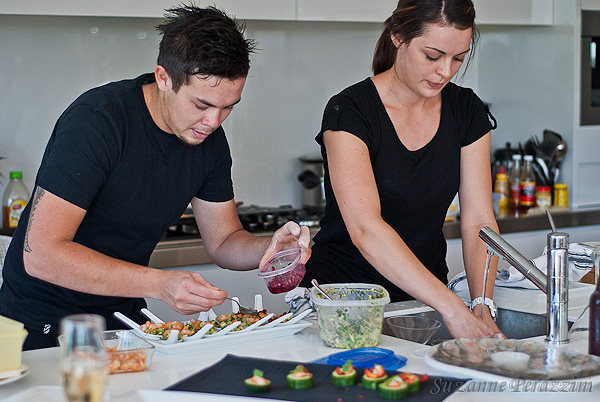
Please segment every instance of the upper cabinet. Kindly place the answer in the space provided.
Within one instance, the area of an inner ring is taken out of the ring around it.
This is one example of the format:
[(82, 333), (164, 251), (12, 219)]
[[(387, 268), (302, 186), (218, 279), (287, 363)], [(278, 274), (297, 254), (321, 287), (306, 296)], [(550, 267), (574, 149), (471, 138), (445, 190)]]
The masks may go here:
[[(362, 22), (382, 22), (389, 17), (397, 4), (397, 0), (379, 0), (373, 1), (355, 0), (196, 0), (196, 4), (203, 7), (213, 5), (240, 19), (257, 20), (337, 21)], [(180, 4), (179, 0), (97, 0), (93, 1), (71, 0), (0, 0), (0, 14), (125, 17), (163, 17), (164, 9)], [(476, 22), (480, 25), (500, 24), (505, 25), (551, 25), (553, 21), (553, 0), (473, 0), (477, 14)]]
[(375, 22), (382, 23), (391, 15), (397, 4), (397, 0), (378, 0), (374, 1), (354, 0), (297, 0), (297, 20), (304, 21), (345, 21), (368, 22)]
[(554, 5), (554, 0), (472, 0), (475, 6), (476, 14), (476, 23), (479, 25), (553, 25)]
[[(0, 14), (46, 15), (65, 16), (91, 16), (114, 17), (148, 17), (159, 18), (163, 17), (165, 9), (190, 2), (175, 0), (96, 0), (92, 1), (72, 0), (0, 0)], [(240, 19), (265, 20), (296, 20), (296, 0), (198, 0), (194, 3), (202, 8), (215, 5), (229, 14)]]

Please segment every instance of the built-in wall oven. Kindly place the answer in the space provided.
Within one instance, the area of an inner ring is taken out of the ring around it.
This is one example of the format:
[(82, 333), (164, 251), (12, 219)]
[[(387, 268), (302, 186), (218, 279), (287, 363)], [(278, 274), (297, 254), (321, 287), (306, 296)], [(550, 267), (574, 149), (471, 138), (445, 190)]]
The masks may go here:
[(581, 106), (580, 121), (581, 125), (600, 125), (600, 60), (597, 55), (600, 50), (600, 11), (582, 11), (581, 55)]

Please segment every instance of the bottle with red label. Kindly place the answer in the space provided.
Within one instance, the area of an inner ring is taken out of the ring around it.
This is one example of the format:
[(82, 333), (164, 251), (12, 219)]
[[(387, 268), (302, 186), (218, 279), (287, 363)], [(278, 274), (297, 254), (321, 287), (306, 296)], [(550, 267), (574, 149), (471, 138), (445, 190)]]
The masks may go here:
[(30, 196), (29, 192), (24, 184), (22, 180), (22, 171), (10, 171), (10, 181), (6, 188), (3, 197), (3, 226), (6, 228), (16, 228), (22, 212), (26, 206)]
[(533, 155), (524, 155), (524, 164), (522, 172), (520, 178), (520, 200), (519, 204), (522, 209), (527, 209), (535, 206), (536, 183), (532, 165), (533, 161)]

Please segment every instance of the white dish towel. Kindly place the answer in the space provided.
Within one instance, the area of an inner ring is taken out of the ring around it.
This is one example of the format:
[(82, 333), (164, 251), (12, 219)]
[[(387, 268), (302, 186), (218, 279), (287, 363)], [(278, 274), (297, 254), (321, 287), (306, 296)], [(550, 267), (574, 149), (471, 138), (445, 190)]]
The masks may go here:
[[(568, 250), (569, 270), (569, 281), (578, 281), (588, 272), (593, 268), (593, 250), (580, 243), (571, 243)], [(507, 267), (498, 268), (496, 277), (495, 286), (510, 287), (516, 287), (530, 289), (538, 288), (520, 272), (512, 266)], [(448, 284), (448, 288), (454, 292), (468, 291), (468, 287), (465, 270), (451, 278)], [(530, 261), (543, 272), (547, 273), (547, 251), (545, 247), (542, 255)]]

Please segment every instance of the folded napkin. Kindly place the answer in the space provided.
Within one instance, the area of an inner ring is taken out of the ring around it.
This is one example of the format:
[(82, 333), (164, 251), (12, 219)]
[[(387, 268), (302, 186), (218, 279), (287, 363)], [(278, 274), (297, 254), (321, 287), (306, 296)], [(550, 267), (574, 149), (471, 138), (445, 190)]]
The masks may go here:
[[(580, 243), (573, 243), (569, 245), (568, 253), (569, 269), (569, 281), (578, 281), (588, 272), (594, 267), (593, 254), (593, 250)], [(537, 287), (513, 266), (510, 266), (497, 269), (495, 286), (508, 287), (516, 287), (528, 289), (537, 289)], [(468, 290), (468, 285), (466, 279), (466, 273), (462, 271), (451, 279), (448, 284), (448, 288), (454, 292), (459, 292)], [(547, 273), (547, 249), (545, 247), (541, 256), (530, 261), (543, 272)]]
[[(285, 294), (284, 298), (285, 302), (290, 306), (290, 312), (296, 314), (301, 312), (307, 309), (315, 310), (314, 306), (310, 299), (310, 290), (304, 287), (298, 287)], [(313, 314), (314, 313), (310, 313), (309, 316)]]

